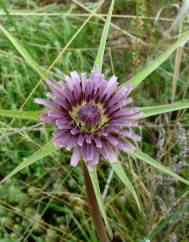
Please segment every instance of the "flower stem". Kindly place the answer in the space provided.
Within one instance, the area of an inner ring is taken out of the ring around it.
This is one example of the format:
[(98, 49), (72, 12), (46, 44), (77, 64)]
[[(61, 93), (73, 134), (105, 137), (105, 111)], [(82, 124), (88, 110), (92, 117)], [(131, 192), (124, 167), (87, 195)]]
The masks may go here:
[(93, 220), (94, 223), (96, 228), (96, 232), (100, 241), (103, 242), (109, 242), (109, 239), (106, 232), (102, 219), (99, 209), (97, 201), (92, 184), (89, 174), (88, 170), (85, 164), (83, 162), (83, 169), (85, 181), (86, 187), (87, 197)]

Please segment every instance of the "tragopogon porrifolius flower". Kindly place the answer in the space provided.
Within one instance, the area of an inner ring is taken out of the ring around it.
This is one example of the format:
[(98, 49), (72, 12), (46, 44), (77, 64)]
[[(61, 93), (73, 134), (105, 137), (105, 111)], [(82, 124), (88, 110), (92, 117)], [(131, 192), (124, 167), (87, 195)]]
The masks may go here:
[(89, 170), (92, 170), (99, 160), (101, 156), (111, 163), (117, 162), (117, 151), (122, 150), (130, 153), (134, 152), (135, 146), (129, 141), (140, 141), (141, 137), (130, 130), (130, 127), (134, 127), (138, 126), (137, 119), (142, 117), (143, 114), (139, 111), (138, 107), (131, 106), (132, 100), (129, 96), (132, 90), (132, 86), (129, 85), (119, 88), (116, 76), (112, 76), (109, 80), (105, 80), (104, 75), (98, 71), (98, 66), (91, 71), (89, 78), (83, 72), (80, 76), (76, 71), (70, 73), (70, 76), (65, 76), (65, 78), (59, 82), (48, 80), (47, 83), (51, 90), (47, 95), (51, 100), (36, 98), (35, 102), (43, 105), (50, 109), (47, 114), (42, 114), (40, 118), (42, 122), (56, 125), (57, 129), (54, 133), (54, 144), (60, 148), (64, 147), (68, 150), (74, 149), (70, 162), (71, 166), (76, 166), (81, 158), (84, 160)]

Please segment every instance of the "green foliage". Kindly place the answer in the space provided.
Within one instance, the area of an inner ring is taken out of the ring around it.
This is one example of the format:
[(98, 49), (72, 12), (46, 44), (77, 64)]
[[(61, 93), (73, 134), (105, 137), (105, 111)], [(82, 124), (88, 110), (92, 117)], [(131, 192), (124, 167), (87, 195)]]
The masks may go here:
[(109, 27), (110, 29), (111, 17), (113, 12), (114, 2), (116, 1), (112, 0), (111, 3), (111, 4), (107, 17), (101, 37), (100, 42), (98, 49), (97, 55), (95, 61), (95, 65), (98, 65), (100, 70), (101, 71), (103, 63), (104, 55), (106, 44), (106, 42), (108, 37)]
[(39, 121), (39, 112), (31, 111), (22, 111), (6, 110), (0, 110), (0, 116), (14, 118), (24, 119), (28, 120)]
[(38, 150), (33, 154), (29, 157), (24, 159), (23, 162), (22, 162), (12, 171), (0, 182), (2, 183), (6, 182), (5, 181), (13, 176), (23, 169), (29, 166), (35, 162), (39, 160), (44, 158), (57, 150), (58, 149), (54, 146), (52, 141), (51, 141)]
[(144, 116), (141, 118), (144, 118), (156, 115), (161, 114), (168, 112), (171, 112), (184, 109), (187, 108), (189, 108), (189, 102), (188, 100), (184, 100), (184, 101), (177, 102), (172, 104), (163, 105), (147, 107), (140, 108), (140, 111), (144, 113)]
[(114, 171), (118, 176), (120, 179), (132, 194), (136, 201), (138, 207), (141, 212), (141, 208), (140, 203), (135, 190), (132, 185), (129, 179), (126, 175), (120, 163), (119, 164), (119, 160), (118, 162), (112, 165), (112, 167)]
[(47, 76), (41, 71), (40, 67), (33, 59), (27, 51), (19, 42), (15, 37), (14, 39), (14, 36), (9, 33), (3, 26), (3, 25), (0, 24), (0, 28), (1, 30), (6, 36), (9, 40), (15, 47), (18, 51), (24, 58), (33, 69), (37, 72), (38, 72), (41, 77), (44, 78)]
[(155, 160), (150, 157), (150, 156), (145, 153), (144, 154), (141, 150), (137, 149), (133, 154), (133, 156), (143, 161), (159, 170), (164, 173), (170, 176), (171, 176), (177, 180), (186, 184), (187, 185), (189, 185), (189, 181), (186, 180), (176, 174), (168, 168), (159, 163)]
[(97, 175), (96, 169), (92, 170), (94, 171), (89, 172), (89, 173), (93, 187), (96, 197), (99, 207), (100, 210), (103, 218), (105, 222), (105, 224), (107, 228), (108, 232), (110, 236), (111, 239), (113, 236), (111, 228), (108, 220), (104, 206), (102, 197), (100, 189), (98, 180)]

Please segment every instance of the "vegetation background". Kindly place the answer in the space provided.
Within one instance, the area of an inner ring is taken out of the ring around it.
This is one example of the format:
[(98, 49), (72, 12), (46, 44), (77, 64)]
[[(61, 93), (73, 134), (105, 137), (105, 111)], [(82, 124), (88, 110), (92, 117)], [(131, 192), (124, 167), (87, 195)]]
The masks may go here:
[[(69, 166), (70, 152), (60, 151), (23, 170), (0, 187), (0, 242), (32, 242), (85, 241), (98, 242), (87, 205), (81, 165), (74, 169)], [(66, 74), (73, 70), (90, 72), (96, 55), (103, 25), (103, 19), (111, 2), (106, 0), (99, 11), (100, 15), (94, 16), (82, 29), (81, 26), (97, 5), (97, 1), (65, 0), (54, 1), (50, 0), (12, 0), (0, 2), (0, 23), (21, 42), (41, 67), (46, 71), (50, 66), (49, 77), (59, 81)], [(114, 232), (114, 242), (147, 242), (151, 241), (172, 242), (189, 242), (189, 188), (160, 173), (156, 170), (139, 161), (130, 160), (126, 155), (121, 155), (121, 161), (135, 187), (142, 204), (142, 214), (138, 211), (135, 201), (122, 184), (113, 174), (109, 165), (103, 162), (99, 167), (99, 177), (109, 219)], [(188, 29), (189, 21), (187, 14), (187, 1), (162, 0), (158, 1), (146, 0), (116, 0), (112, 22), (106, 49), (103, 70), (108, 77), (114, 73), (119, 77), (120, 83), (124, 82), (137, 72), (166, 48), (178, 33)], [(185, 110), (169, 114), (165, 114), (153, 117), (141, 122), (140, 131), (143, 137), (140, 147), (147, 153), (175, 171), (189, 179), (189, 150), (188, 146), (189, 134), (189, 114)], [(25, 62), (1, 31), (0, 36), (0, 109), (9, 109), (38, 110), (39, 106), (33, 103), (33, 97), (44, 96), (47, 89), (40, 80), (40, 78)], [(189, 69), (188, 46), (178, 48), (176, 53), (169, 58), (160, 68), (151, 74), (133, 94), (136, 103), (140, 106), (149, 106), (170, 103), (174, 100), (181, 100), (189, 98), (188, 86), (189, 82)], [(51, 139), (52, 127), (43, 125), (28, 121), (0, 118), (0, 180), (18, 165), (24, 157), (28, 157)]]

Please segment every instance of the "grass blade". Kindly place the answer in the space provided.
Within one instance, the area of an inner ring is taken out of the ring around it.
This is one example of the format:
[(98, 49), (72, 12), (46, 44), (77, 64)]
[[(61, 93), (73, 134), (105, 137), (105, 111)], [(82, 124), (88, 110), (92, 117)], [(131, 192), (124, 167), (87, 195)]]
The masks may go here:
[[(158, 57), (153, 61), (149, 64), (137, 74), (125, 83), (130, 83), (134, 88), (138, 86), (141, 82), (155, 70), (165, 61), (166, 61), (171, 54), (180, 46), (184, 44), (188, 40), (189, 36), (189, 31), (188, 31), (182, 35), (182, 36), (178, 38), (178, 40), (174, 43)], [(124, 83), (124, 84), (120, 85), (123, 86), (126, 84)]]
[(105, 47), (108, 35), (110, 25), (111, 21), (112, 11), (113, 13), (114, 0), (112, 0), (111, 4), (107, 17), (104, 27), (103, 32), (101, 36), (100, 44), (98, 50), (97, 57), (96, 55), (95, 65), (98, 65), (100, 70), (102, 69), (103, 58), (104, 56)]
[(29, 166), (35, 162), (41, 159), (46, 157), (57, 150), (58, 149), (54, 146), (52, 141), (51, 141), (45, 145), (34, 153), (34, 154), (29, 157), (24, 159), (22, 163), (20, 164), (4, 178), (3, 179), (0, 183), (2, 184), (3, 183), (10, 178), (16, 174), (23, 169)]
[(26, 45), (25, 42), (24, 38), (23, 38), (22, 34), (21, 33), (20, 35), (19, 30), (17, 27), (16, 20), (15, 22), (11, 14), (9, 14), (9, 11), (6, 4), (4, 0), (0, 0), (0, 6), (4, 11), (7, 17), (14, 28), (17, 34), (19, 33), (19, 35), (20, 38), (25, 48), (28, 50)]
[(188, 181), (176, 174), (167, 167), (164, 166), (155, 160), (145, 153), (144, 154), (141, 150), (137, 149), (136, 149), (134, 153), (131, 155), (143, 161), (159, 170), (168, 175), (174, 178), (179, 181), (188, 185), (189, 185), (189, 181)]
[(35, 62), (28, 52), (19, 42), (15, 37), (6, 30), (2, 24), (0, 24), (0, 29), (6, 36), (9, 40), (14, 46), (17, 50), (22, 56), (29, 65), (44, 79), (45, 79), (46, 75), (41, 69), (39, 65)]
[[(102, 68), (102, 66), (105, 48), (106, 43), (110, 25), (112, 13), (113, 12), (114, 0), (112, 0), (111, 4), (107, 17), (101, 37), (100, 43), (94, 65), (98, 65), (100, 72)], [(90, 177), (93, 187), (96, 197), (99, 207), (100, 211), (105, 223), (107, 230), (111, 239), (113, 236), (110, 224), (109, 224), (106, 213), (103, 203), (102, 195), (101, 194), (97, 176), (96, 169), (95, 169), (91, 172), (89, 172)]]
[(140, 112), (143, 112), (144, 114), (145, 115), (141, 118), (144, 118), (160, 114), (164, 113), (169, 112), (175, 111), (187, 108), (189, 108), (189, 100), (185, 100), (185, 101), (176, 102), (172, 104), (162, 105), (157, 106), (145, 107), (140, 108)]
[(181, 204), (178, 209), (177, 208), (175, 212), (173, 209), (173, 212), (167, 217), (162, 218), (158, 224), (151, 230), (147, 236), (150, 240), (150, 241), (154, 241), (157, 236), (161, 234), (165, 228), (165, 227), (170, 225), (171, 224), (176, 223), (177, 220), (178, 222), (178, 217), (179, 217), (188, 212), (189, 208), (187, 203), (182, 204), (184, 205)]
[(120, 163), (118, 161), (116, 164), (115, 162), (112, 166), (112, 167), (114, 171), (120, 179), (128, 189), (130, 191), (134, 198), (140, 211), (141, 211), (141, 208), (139, 200), (136, 192), (129, 179), (125, 173)]
[(105, 209), (103, 203), (102, 195), (101, 194), (99, 185), (97, 175), (96, 170), (94, 167), (93, 171), (89, 172), (90, 177), (93, 187), (96, 197), (99, 207), (101, 213), (105, 223), (107, 229), (110, 237), (111, 238), (113, 237), (112, 234), (111, 226), (110, 225), (108, 219), (106, 215)]
[(23, 111), (7, 110), (0, 110), (0, 116), (13, 118), (24, 119), (28, 120), (39, 121), (39, 116), (40, 112), (38, 111)]

